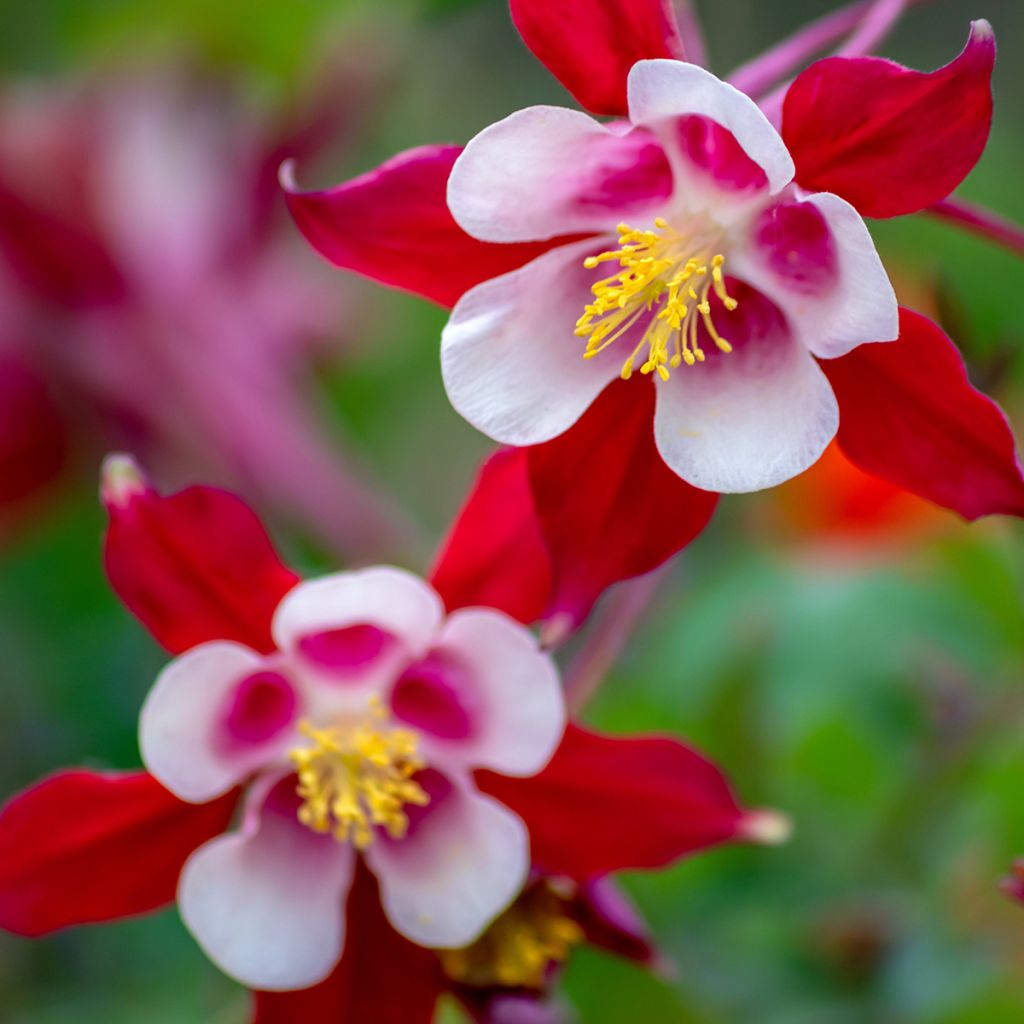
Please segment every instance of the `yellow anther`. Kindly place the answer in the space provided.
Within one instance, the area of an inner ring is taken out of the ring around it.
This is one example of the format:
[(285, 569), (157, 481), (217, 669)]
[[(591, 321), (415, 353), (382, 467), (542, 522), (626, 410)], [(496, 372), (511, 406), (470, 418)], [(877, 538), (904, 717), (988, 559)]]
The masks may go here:
[(708, 294), (713, 290), (727, 312), (735, 309), (738, 303), (726, 291), (723, 268), (726, 258), (716, 253), (708, 260), (704, 252), (693, 253), (689, 243), (661, 217), (655, 219), (656, 230), (637, 230), (624, 223), (619, 225), (619, 248), (585, 258), (584, 267), (591, 270), (606, 262), (618, 262), (619, 272), (592, 285), (593, 301), (586, 306), (575, 327), (575, 335), (588, 339), (583, 357), (590, 360), (620, 339), (646, 313), (653, 313), (639, 343), (622, 365), (621, 377), (628, 380), (643, 349), (648, 355), (639, 367), (642, 374), (656, 373), (667, 382), (672, 369), (706, 360), (697, 340), (699, 322), (722, 352), (731, 352), (732, 346), (715, 330)]
[(373, 842), (375, 827), (383, 827), (392, 838), (401, 839), (409, 828), (405, 805), (427, 805), (429, 796), (412, 777), (424, 764), (418, 755), (416, 734), (408, 730), (388, 727), (386, 711), (376, 702), (364, 718), (319, 730), (306, 721), (299, 724), (299, 731), (311, 741), (311, 745), (293, 749), (289, 754), (298, 775), (297, 793), (304, 800), (298, 811), (298, 819), (315, 832), (332, 834), (338, 842), (352, 842), (357, 849), (364, 849)]
[(462, 949), (440, 951), (442, 964), (449, 977), (460, 983), (484, 987), (495, 986), (542, 988), (549, 964), (565, 962), (573, 947), (583, 941), (584, 934), (580, 926), (566, 914), (566, 903), (545, 883), (541, 883), (525, 891), (515, 903), (496, 920), (473, 945)]

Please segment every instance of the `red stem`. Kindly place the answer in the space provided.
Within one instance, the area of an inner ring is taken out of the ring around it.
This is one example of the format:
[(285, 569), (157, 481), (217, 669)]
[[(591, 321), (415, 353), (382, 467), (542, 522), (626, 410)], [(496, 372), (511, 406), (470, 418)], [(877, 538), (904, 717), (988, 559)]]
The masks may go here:
[(947, 199), (934, 204), (925, 211), (935, 217), (952, 223), (964, 229), (1003, 246), (1020, 257), (1024, 257), (1024, 228), (982, 207), (956, 199)]

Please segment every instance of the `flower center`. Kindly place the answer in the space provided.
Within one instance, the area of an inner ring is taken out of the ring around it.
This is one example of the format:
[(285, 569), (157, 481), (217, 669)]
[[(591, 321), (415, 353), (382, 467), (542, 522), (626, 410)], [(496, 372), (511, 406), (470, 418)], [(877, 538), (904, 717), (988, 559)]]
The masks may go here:
[(565, 914), (564, 902), (545, 882), (523, 893), (511, 907), (498, 917), (476, 942), (466, 948), (439, 950), (445, 972), (455, 981), (472, 985), (542, 988), (549, 964), (565, 962), (573, 946), (583, 941), (584, 934), (579, 924)]
[(724, 255), (709, 255), (710, 250), (687, 240), (661, 218), (656, 219), (656, 230), (634, 230), (624, 223), (618, 226), (620, 248), (587, 258), (583, 265), (590, 270), (605, 262), (619, 262), (620, 271), (592, 285), (593, 299), (577, 322), (575, 334), (588, 340), (583, 358), (593, 358), (620, 338), (646, 313), (658, 308), (637, 346), (622, 366), (621, 377), (628, 380), (641, 353), (647, 347), (647, 358), (640, 367), (642, 374), (658, 373), (662, 380), (669, 380), (669, 369), (704, 361), (705, 354), (697, 342), (698, 323), (702, 321), (707, 334), (721, 351), (729, 353), (733, 346), (716, 330), (708, 297), (713, 289), (727, 311), (735, 310), (738, 302), (727, 294), (723, 275)]
[(312, 745), (294, 749), (289, 754), (298, 774), (297, 793), (304, 800), (298, 811), (298, 819), (315, 832), (332, 834), (339, 842), (352, 842), (357, 849), (363, 850), (373, 842), (375, 826), (383, 827), (394, 840), (404, 837), (410, 823), (404, 807), (408, 804), (423, 806), (429, 802), (428, 793), (411, 777), (425, 766), (417, 751), (417, 735), (410, 730), (388, 727), (386, 711), (375, 702), (365, 717), (340, 725), (319, 729), (304, 721), (299, 724), (299, 731), (312, 741)]

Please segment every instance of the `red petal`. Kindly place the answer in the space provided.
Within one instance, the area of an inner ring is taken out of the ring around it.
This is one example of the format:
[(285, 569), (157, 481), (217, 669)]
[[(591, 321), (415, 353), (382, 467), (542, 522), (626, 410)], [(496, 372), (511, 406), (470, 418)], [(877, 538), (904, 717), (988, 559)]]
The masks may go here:
[(661, 867), (693, 851), (740, 837), (745, 831), (745, 818), (720, 771), (696, 752), (670, 738), (622, 738), (602, 736), (570, 724), (555, 757), (539, 776), (517, 780), (485, 771), (476, 773), (479, 786), (519, 814), (529, 827), (533, 861), (543, 872), (585, 881), (620, 870)]
[(1013, 434), (1002, 410), (989, 398), (970, 385), (960, 353), (938, 326), (919, 314), (901, 308), (899, 341), (862, 345), (841, 358), (821, 362), (840, 404), (839, 445), (846, 456), (861, 468), (972, 520), (988, 514), (1024, 515), (1024, 474), (1015, 453)]
[(288, 205), (295, 222), (313, 248), (332, 264), (363, 275), (374, 280), (427, 298), (449, 307), (470, 287), (519, 267), (566, 239), (517, 244), (486, 243), (469, 236), (455, 222), (448, 208), (446, 196), (448, 176), (462, 148), (435, 144), (402, 153), (370, 172), (326, 191), (300, 191), (286, 177), (284, 183)]
[(118, 456), (109, 460), (105, 472), (104, 495), (110, 517), (103, 555), (109, 580), (121, 599), (167, 650), (175, 654), (212, 639), (234, 640), (265, 653), (275, 648), (270, 633), (271, 616), (280, 600), (299, 579), (281, 563), (266, 532), (253, 511), (239, 497), (212, 487), (192, 487), (165, 498), (147, 486), (131, 463)]
[(510, 0), (512, 18), (527, 46), (584, 107), (598, 114), (623, 115), (627, 113), (626, 83), (629, 70), (638, 60), (650, 58), (684, 59), (683, 45), (670, 0)]
[(179, 801), (146, 772), (97, 774), (85, 770), (58, 773), (13, 798), (0, 812), (0, 928), (32, 937), (72, 925), (103, 921), (151, 911), (173, 901), (179, 875), (184, 862), (195, 849), (227, 828), (237, 801), (237, 793), (231, 793), (209, 804), (195, 805)]
[(295, 992), (256, 992), (253, 1024), (389, 1024), (429, 1024), (433, 1020), (435, 1004), (446, 986), (437, 955), (432, 951), (415, 945), (394, 931), (381, 911), (376, 881), (361, 863), (347, 904), (347, 937), (344, 955), (334, 973), (324, 982), (314, 988)]
[(782, 133), (796, 163), (798, 183), (807, 190), (834, 192), (851, 202), (864, 216), (889, 217), (916, 212), (945, 198), (972, 169), (984, 149), (992, 118), (991, 74), (995, 56), (995, 40), (987, 21), (975, 21), (964, 51), (951, 63), (931, 73), (918, 72), (879, 58), (828, 58), (812, 65), (796, 79), (785, 97)]
[(529, 449), (530, 480), (538, 519), (552, 559), (554, 582), (548, 617), (564, 616), (571, 627), (580, 624), (604, 589), (618, 581), (649, 572), (693, 540), (708, 524), (719, 496), (693, 487), (671, 472), (658, 453), (653, 439), (654, 386), (647, 378), (613, 382), (569, 431), (547, 443)]
[(504, 449), (496, 452), (486, 460), (442, 548), (430, 578), (450, 611), (460, 607), (482, 605), (499, 609), (529, 625), (542, 616), (547, 606), (551, 589), (550, 561), (536, 520), (527, 474), (527, 449)]

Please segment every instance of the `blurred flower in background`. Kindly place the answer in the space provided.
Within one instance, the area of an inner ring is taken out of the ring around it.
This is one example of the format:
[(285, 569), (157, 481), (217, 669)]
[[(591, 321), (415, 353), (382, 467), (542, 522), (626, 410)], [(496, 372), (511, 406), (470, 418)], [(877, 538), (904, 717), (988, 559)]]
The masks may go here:
[(312, 155), (340, 136), (367, 83), (338, 74), (287, 119), (274, 118), (245, 102), (228, 83), (201, 82), (183, 68), (150, 74), (117, 74), (49, 88), (10, 88), (0, 98), (0, 475), (0, 525), (9, 534), (78, 457), (94, 465), (99, 452), (116, 445), (142, 453), (171, 480), (201, 477), (238, 487), (330, 548), (351, 554), (393, 548), (400, 531), (311, 405), (311, 367), (344, 328), (349, 338), (358, 317), (351, 299), (302, 255), (285, 220), (276, 185), (277, 166), (286, 155)]

